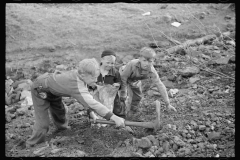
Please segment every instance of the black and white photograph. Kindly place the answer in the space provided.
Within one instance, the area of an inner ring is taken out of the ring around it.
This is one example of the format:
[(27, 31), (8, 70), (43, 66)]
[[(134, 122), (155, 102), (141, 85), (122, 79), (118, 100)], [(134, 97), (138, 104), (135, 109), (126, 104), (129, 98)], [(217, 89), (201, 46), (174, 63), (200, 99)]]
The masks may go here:
[(217, 158), (226, 157), (235, 157), (235, 52), (236, 20), (235, 3), (221, 0), (217, 3), (203, 3), (197, 0), (189, 0), (189, 3), (172, 3), (168, 0), (159, 0), (159, 3), (142, 3), (137, 0), (129, 2), (112, 2), (107, 0), (97, 3), (80, 3), (76, 0), (71, 3), (42, 3), (5, 3), (5, 157), (105, 157), (110, 159), (114, 157), (127, 157), (136, 159), (154, 157), (213, 157)]

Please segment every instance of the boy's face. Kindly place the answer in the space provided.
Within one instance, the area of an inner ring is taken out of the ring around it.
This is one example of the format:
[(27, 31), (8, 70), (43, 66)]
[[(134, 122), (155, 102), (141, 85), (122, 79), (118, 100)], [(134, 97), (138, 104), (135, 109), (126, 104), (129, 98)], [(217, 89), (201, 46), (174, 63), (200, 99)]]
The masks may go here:
[(108, 71), (113, 67), (114, 67), (116, 59), (116, 57), (114, 56), (106, 56), (101, 59), (101, 60), (103, 68)]
[(154, 59), (155, 58), (150, 58), (148, 59), (144, 57), (140, 57), (139, 59), (141, 64), (141, 68), (145, 70), (149, 68), (150, 66), (151, 68), (152, 63), (153, 65)]
[(98, 77), (100, 73), (99, 70), (95, 72), (97, 73), (94, 75), (94, 76), (90, 74), (85, 74), (81, 75), (81, 76), (85, 83), (86, 83), (90, 86), (94, 86), (96, 84), (97, 80)]

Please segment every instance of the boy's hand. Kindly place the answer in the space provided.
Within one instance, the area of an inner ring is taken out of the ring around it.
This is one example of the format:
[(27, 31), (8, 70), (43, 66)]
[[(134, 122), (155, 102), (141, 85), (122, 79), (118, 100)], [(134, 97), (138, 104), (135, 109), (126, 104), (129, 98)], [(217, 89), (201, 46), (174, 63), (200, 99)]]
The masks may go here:
[(168, 110), (171, 110), (169, 111), (173, 110), (174, 112), (178, 112), (177, 111), (172, 105), (168, 104), (167, 106)]
[(126, 101), (126, 97), (120, 97), (120, 101), (125, 102)]
[(112, 115), (110, 119), (114, 121), (116, 125), (116, 127), (124, 128), (125, 126), (125, 119), (122, 118), (115, 115)]
[(96, 119), (98, 119), (98, 118), (94, 112), (92, 112), (94, 111), (90, 112), (89, 116), (90, 114), (90, 118), (92, 118), (94, 122), (95, 123), (96, 123)]
[(119, 87), (121, 85), (118, 83), (113, 83), (112, 85), (115, 87)]

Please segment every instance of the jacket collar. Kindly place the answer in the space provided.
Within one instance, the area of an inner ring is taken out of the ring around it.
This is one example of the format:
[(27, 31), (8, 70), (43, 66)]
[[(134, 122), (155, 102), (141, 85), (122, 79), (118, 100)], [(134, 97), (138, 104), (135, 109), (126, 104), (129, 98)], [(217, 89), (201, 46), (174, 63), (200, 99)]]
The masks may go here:
[(148, 70), (145, 70), (141, 68), (141, 64), (139, 60), (136, 64), (136, 67), (140, 69), (140, 73), (141, 72), (151, 71), (150, 67)]

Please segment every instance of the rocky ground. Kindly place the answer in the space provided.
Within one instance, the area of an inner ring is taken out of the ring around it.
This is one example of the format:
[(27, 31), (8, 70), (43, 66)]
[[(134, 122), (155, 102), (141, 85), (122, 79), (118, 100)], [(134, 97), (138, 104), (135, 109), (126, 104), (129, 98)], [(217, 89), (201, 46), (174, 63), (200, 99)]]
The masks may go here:
[[(167, 35), (171, 40), (160, 41), (162, 39), (153, 40), (150, 32), (142, 34), (138, 41), (143, 41), (144, 34), (148, 35), (149, 45), (156, 50), (158, 57), (154, 65), (161, 79), (167, 88), (172, 105), (177, 109), (176, 113), (167, 111), (160, 95), (147, 79), (143, 84), (143, 91), (144, 95), (140, 105), (140, 118), (146, 121), (152, 121), (156, 119), (155, 106), (153, 102), (157, 99), (161, 101), (161, 121), (164, 127), (156, 133), (152, 130), (138, 127), (132, 127), (133, 133), (110, 126), (101, 128), (91, 127), (85, 110), (75, 99), (64, 97), (63, 101), (69, 109), (68, 117), (71, 130), (55, 133), (55, 128), (51, 121), (46, 143), (39, 144), (30, 149), (25, 149), (22, 144), (31, 134), (34, 121), (33, 108), (29, 94), (29, 85), (40, 74), (57, 70), (73, 70), (79, 59), (75, 59), (73, 54), (65, 54), (71, 52), (72, 48), (57, 48), (55, 42), (49, 41), (47, 49), (41, 48), (38, 41), (26, 42), (22, 43), (7, 39), (6, 74), (11, 80), (5, 82), (7, 92), (5, 110), (6, 123), (5, 138), (5, 156), (16, 157), (30, 157), (34, 156), (47, 157), (151, 157), (235, 157), (235, 37), (234, 22), (235, 16), (232, 6), (221, 10), (225, 5), (209, 5), (205, 8), (204, 12), (194, 14), (195, 18), (188, 18), (183, 16), (180, 28), (183, 38), (178, 37), (180, 31), (175, 31), (178, 36)], [(137, 7), (151, 10), (152, 18), (145, 21), (151, 22), (158, 17), (155, 13), (156, 6), (161, 12), (171, 14), (163, 16), (164, 25), (169, 25), (178, 18), (173, 18), (173, 10), (180, 13), (178, 6), (174, 4), (152, 6), (140, 5), (128, 7), (122, 3), (112, 5), (111, 9), (116, 11), (116, 7), (126, 13), (125, 18), (131, 20), (130, 13), (140, 12)], [(21, 10), (23, 6), (11, 5), (7, 9), (7, 25), (11, 28), (7, 32), (8, 37), (21, 38), (11, 31), (12, 26), (15, 13), (22, 13), (25, 17), (27, 12)], [(212, 34), (217, 36), (210, 40), (206, 40), (202, 43), (192, 45), (172, 53), (166, 52), (169, 48), (178, 45), (176, 41), (183, 43), (187, 40), (194, 40)], [(215, 24), (222, 32), (211, 32), (207, 29), (198, 33), (186, 32), (197, 26), (201, 27), (201, 23)], [(58, 9), (65, 8), (64, 13), (70, 12), (68, 16), (74, 15), (71, 11), (72, 6), (56, 5), (49, 5), (50, 12), (58, 13)], [(104, 15), (110, 14), (110, 10), (106, 9), (104, 5), (89, 4), (84, 7), (98, 10), (95, 14), (103, 15), (101, 8), (105, 9)], [(135, 54), (129, 55), (123, 50), (118, 53), (119, 63), (134, 58)], [(88, 13), (83, 6), (79, 6), (87, 18)], [(144, 21), (138, 17), (131, 19), (136, 22)], [(23, 19), (14, 18), (19, 21), (14, 26), (20, 25)], [(43, 6), (35, 4), (36, 9), (41, 10)], [(36, 31), (37, 36), (43, 39), (47, 36), (42, 36)], [(134, 46), (135, 40), (129, 43), (130, 48)], [(160, 28), (159, 31), (167, 33), (167, 29)], [(130, 32), (136, 35), (139, 30), (136, 24), (136, 32)], [(92, 51), (91, 47), (82, 49), (86, 51)], [(31, 5), (26, 5), (27, 9), (31, 9)], [(98, 38), (99, 42), (102, 35), (101, 33)], [(208, 18), (215, 15), (215, 19)], [(115, 46), (115, 50), (122, 50)], [(219, 24), (215, 23), (217, 18)], [(33, 20), (33, 24), (38, 22)], [(89, 42), (94, 39), (89, 38)], [(30, 10), (28, 14), (34, 11)]]

